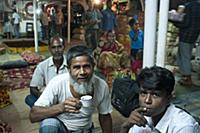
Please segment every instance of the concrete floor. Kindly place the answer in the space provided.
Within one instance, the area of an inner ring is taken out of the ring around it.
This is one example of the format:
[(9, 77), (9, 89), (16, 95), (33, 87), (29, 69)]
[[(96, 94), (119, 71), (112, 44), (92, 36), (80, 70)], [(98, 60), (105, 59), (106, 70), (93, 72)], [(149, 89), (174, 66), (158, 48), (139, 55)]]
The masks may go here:
[[(39, 123), (33, 123), (35, 124), (30, 123), (28, 116), (29, 114), (29, 107), (25, 105), (24, 100), (25, 96), (29, 93), (29, 89), (27, 88), (25, 89), (17, 90), (10, 92), (10, 96), (11, 98), (12, 104), (2, 109), (0, 109), (0, 119), (10, 124), (14, 133), (37, 133), (38, 131)], [(175, 94), (176, 96), (174, 100), (177, 104), (185, 108), (191, 112), (193, 114), (199, 117), (200, 117), (200, 96), (199, 98), (200, 92), (200, 81), (196, 79), (196, 75), (194, 73), (193, 80), (194, 78), (194, 83), (199, 86), (184, 87), (177, 84), (175, 88)], [(122, 122), (126, 120), (127, 119), (122, 116), (115, 110), (112, 113), (113, 123), (113, 127), (115, 128), (119, 128)], [(97, 132), (101, 132), (98, 121), (97, 114), (94, 114), (93, 117), (94, 124), (96, 129), (98, 129)]]
[[(17, 90), (10, 92), (10, 93), (12, 104), (0, 110), (0, 119), (10, 124), (14, 133), (38, 133), (39, 123), (30, 123), (29, 118), (29, 112), (30, 110), (28, 106), (24, 103), (24, 99), (27, 94), (29, 93), (29, 89), (20, 89), (22, 90)], [(118, 113), (118, 112), (114, 110), (112, 114), (114, 128), (120, 127), (121, 123), (126, 119)], [(95, 127), (98, 132), (100, 132), (100, 126), (99, 126), (97, 114), (95, 113), (93, 116), (93, 120)]]
[[(12, 104), (1, 109), (0, 110), (0, 120), (2, 120), (8, 123), (11, 125), (13, 133), (38, 133), (39, 123), (30, 123), (29, 118), (29, 112), (30, 110), (28, 106), (24, 103), (24, 99), (27, 94), (29, 94), (29, 88), (25, 88), (25, 89), (16, 90), (10, 92), (10, 96), (12, 103)], [(179, 105), (185, 108), (189, 111), (196, 116), (200, 117), (200, 96), (199, 98), (200, 92), (200, 80), (197, 79), (197, 74), (193, 73), (194, 86), (187, 87), (181, 86), (177, 84), (175, 88), (175, 95), (174, 102)], [(115, 110), (112, 112), (113, 126), (116, 129), (120, 127), (120, 125), (127, 119), (122, 116)], [(97, 133), (101, 132), (96, 112), (93, 116), (94, 125), (97, 130)], [(176, 78), (178, 81), (179, 77), (179, 74), (176, 74)], [(80, 43), (78, 42), (77, 42), (73, 44)], [(71, 45), (66, 45), (69, 46)]]

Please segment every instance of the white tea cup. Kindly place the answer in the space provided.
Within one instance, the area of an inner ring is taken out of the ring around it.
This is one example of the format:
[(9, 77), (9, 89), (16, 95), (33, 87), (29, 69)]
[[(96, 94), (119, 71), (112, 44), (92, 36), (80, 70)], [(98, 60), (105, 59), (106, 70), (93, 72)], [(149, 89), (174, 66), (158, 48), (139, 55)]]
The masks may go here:
[(83, 95), (85, 96), (82, 96), (80, 100), (82, 104), (83, 107), (88, 107), (92, 106), (92, 96), (88, 95)]

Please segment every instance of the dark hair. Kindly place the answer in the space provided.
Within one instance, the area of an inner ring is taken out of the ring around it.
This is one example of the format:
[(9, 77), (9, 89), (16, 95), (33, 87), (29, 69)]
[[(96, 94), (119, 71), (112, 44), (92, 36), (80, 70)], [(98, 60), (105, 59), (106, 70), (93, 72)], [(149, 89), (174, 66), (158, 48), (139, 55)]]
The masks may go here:
[(91, 51), (88, 47), (82, 44), (81, 45), (77, 45), (70, 48), (67, 53), (67, 61), (68, 69), (71, 65), (72, 59), (79, 56), (86, 56), (88, 57), (90, 62), (93, 66), (95, 65), (95, 61)]
[(15, 9), (13, 9), (13, 12), (17, 12), (17, 10)]
[(106, 33), (106, 37), (108, 37), (109, 33), (111, 33), (115, 35), (115, 33), (111, 30), (110, 30)]
[(112, 0), (107, 0), (106, 3), (107, 5), (111, 3), (112, 6)]
[(172, 92), (174, 88), (175, 83), (175, 79), (173, 73), (170, 71), (168, 69), (157, 66), (152, 66), (154, 67), (147, 68), (147, 67), (141, 70), (141, 71), (137, 77), (137, 82), (140, 84), (138, 85), (144, 89), (151, 90), (165, 90), (168, 95), (170, 95)]
[(133, 18), (129, 20), (129, 24), (131, 27), (135, 24), (136, 20)]
[(48, 45), (50, 46), (50, 44), (52, 44), (55, 40), (62, 43), (63, 46), (65, 46), (65, 40), (62, 36), (58, 35), (56, 35), (52, 37), (49, 39)]
[(87, 5), (89, 2), (92, 2), (92, 0), (86, 0)]
[(45, 9), (45, 5), (43, 4), (41, 4), (41, 8), (43, 12)]

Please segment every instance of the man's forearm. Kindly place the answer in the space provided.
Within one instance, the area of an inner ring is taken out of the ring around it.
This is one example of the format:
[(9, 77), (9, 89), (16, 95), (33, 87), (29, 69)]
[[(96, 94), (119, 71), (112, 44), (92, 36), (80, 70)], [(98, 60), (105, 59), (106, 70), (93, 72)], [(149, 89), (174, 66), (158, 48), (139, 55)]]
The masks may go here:
[(106, 115), (99, 114), (99, 120), (103, 133), (112, 133), (112, 119), (110, 114), (106, 114)]
[(54, 105), (51, 107), (45, 107), (33, 106), (31, 109), (29, 116), (31, 122), (38, 122), (46, 118), (48, 118), (56, 116), (61, 113), (62, 113), (64, 109), (61, 107), (63, 107), (62, 104), (56, 104), (58, 105)]
[(39, 87), (30, 87), (30, 94), (36, 96), (34, 97), (39, 97), (41, 93), (40, 92), (38, 88)]
[(120, 133), (128, 133), (128, 132), (131, 127), (133, 125), (128, 122), (126, 122), (122, 124), (120, 131)]

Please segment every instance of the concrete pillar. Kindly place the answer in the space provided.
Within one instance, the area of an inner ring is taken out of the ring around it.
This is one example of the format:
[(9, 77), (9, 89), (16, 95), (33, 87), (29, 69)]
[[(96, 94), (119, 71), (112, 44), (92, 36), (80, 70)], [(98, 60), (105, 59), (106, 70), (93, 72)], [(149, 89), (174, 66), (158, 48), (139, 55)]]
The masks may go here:
[(157, 47), (156, 64), (158, 66), (164, 67), (165, 61), (165, 54), (166, 50), (165, 52), (166, 40), (167, 32), (168, 16), (169, 4), (169, 0), (160, 0), (159, 18), (158, 35)]
[(145, 18), (144, 35), (144, 44), (143, 61), (143, 67), (149, 67), (154, 65), (155, 51), (156, 32), (156, 27), (157, 11), (157, 7), (158, 1), (156, 0), (145, 0)]

